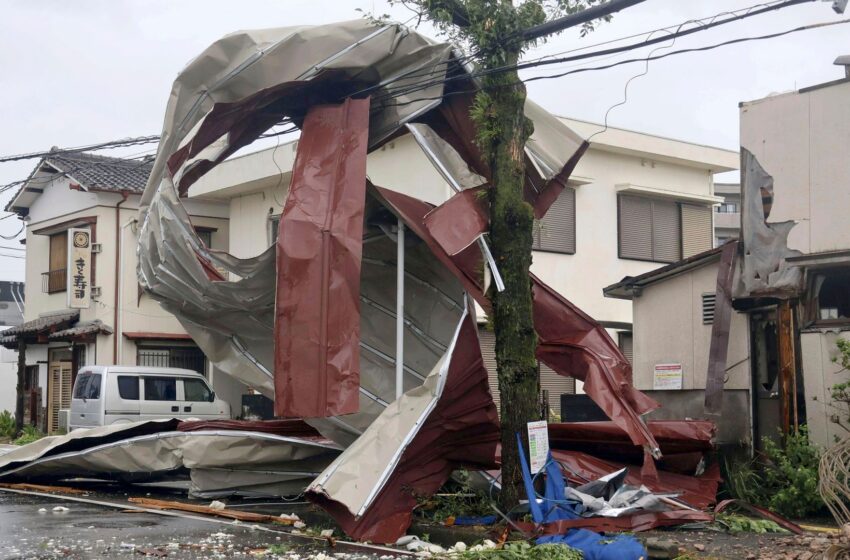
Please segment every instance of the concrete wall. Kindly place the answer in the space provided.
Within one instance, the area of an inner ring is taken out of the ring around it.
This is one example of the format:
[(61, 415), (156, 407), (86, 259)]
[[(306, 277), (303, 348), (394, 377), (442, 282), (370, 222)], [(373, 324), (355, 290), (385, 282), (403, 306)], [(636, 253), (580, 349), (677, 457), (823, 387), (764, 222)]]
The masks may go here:
[[(711, 326), (702, 323), (702, 293), (714, 293), (716, 286), (717, 261), (705, 266), (691, 270), (644, 288), (641, 296), (634, 299), (635, 326), (634, 335), (634, 384), (638, 389), (652, 390), (654, 366), (661, 363), (681, 363), (683, 367), (683, 389), (705, 389), (710, 344)], [(747, 315), (733, 312), (731, 326), (727, 363), (735, 366), (728, 370), (726, 389), (749, 389), (751, 384), (750, 374)]]
[[(0, 346), (0, 412), (7, 410), (14, 415), (16, 402), (17, 368), (18, 353)], [(2, 336), (2, 331), (7, 329), (4, 327), (0, 327), (0, 336)]]
[(846, 425), (847, 417), (847, 409), (837, 408), (830, 398), (830, 387), (839, 383), (850, 381), (850, 372), (841, 371), (841, 366), (831, 361), (839, 355), (836, 345), (837, 338), (850, 339), (850, 332), (822, 331), (802, 332), (800, 338), (804, 376), (803, 376), (808, 426), (811, 439), (817, 444), (825, 446), (833, 444), (839, 438), (847, 438), (849, 432), (834, 422), (833, 417), (837, 415)]
[(808, 254), (850, 248), (850, 222), (847, 218), (847, 210), (850, 206), (850, 158), (846, 157), (850, 140), (850, 80), (839, 84), (779, 95), (743, 104), (741, 108), (741, 145), (751, 151), (765, 170), (774, 177), (774, 200), (769, 222), (793, 220), (798, 222), (789, 235), (788, 246)]

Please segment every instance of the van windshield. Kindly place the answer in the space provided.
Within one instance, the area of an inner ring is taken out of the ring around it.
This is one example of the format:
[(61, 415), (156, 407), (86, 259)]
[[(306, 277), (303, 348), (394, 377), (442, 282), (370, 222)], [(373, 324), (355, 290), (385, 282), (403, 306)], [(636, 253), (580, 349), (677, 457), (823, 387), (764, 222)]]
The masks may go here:
[(212, 402), (212, 393), (204, 381), (197, 379), (184, 379), (184, 393), (186, 401), (203, 402)]

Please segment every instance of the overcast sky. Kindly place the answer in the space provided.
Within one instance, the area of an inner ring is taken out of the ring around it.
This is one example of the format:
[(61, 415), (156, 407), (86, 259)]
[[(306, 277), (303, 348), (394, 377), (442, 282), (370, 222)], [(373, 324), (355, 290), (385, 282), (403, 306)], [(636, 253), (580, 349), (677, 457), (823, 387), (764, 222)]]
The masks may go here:
[[(239, 29), (325, 23), (360, 17), (355, 8), (389, 14), (404, 22), (410, 13), (374, 0), (4, 0), (0, 22), (0, 66), (4, 77), (0, 95), (0, 156), (48, 149), (52, 146), (68, 147), (127, 137), (159, 133), (171, 83), (182, 66), (220, 36)], [(736, 150), (738, 144), (738, 102), (840, 78), (844, 70), (831, 64), (837, 55), (850, 54), (850, 25), (841, 25), (650, 62), (648, 74), (631, 82), (627, 104), (610, 112), (609, 124)], [(592, 45), (754, 4), (757, 0), (651, 0), (622, 12), (585, 38), (569, 32), (526, 54), (526, 59)], [(612, 69), (530, 82), (529, 94), (551, 112), (601, 123), (607, 109), (622, 100), (626, 81), (644, 70), (644, 64), (631, 64)], [(812, 23), (839, 20), (828, 2), (817, 1), (682, 38), (671, 50), (712, 44), (740, 37), (761, 35)], [(0, 279), (23, 279), (23, 260), (1, 255), (21, 253), (3, 247), (22, 247), (15, 241), (0, 239)], [(0, 185), (26, 177), (37, 161), (0, 163)], [(21, 227), (16, 218), (0, 219), (0, 235), (12, 235)], [(528, 71), (525, 78), (569, 69), (563, 65)], [(137, 155), (149, 146), (100, 153), (107, 155)], [(649, 50), (583, 64), (590, 67), (645, 53)], [(0, 204), (5, 205), (10, 193), (0, 194)]]

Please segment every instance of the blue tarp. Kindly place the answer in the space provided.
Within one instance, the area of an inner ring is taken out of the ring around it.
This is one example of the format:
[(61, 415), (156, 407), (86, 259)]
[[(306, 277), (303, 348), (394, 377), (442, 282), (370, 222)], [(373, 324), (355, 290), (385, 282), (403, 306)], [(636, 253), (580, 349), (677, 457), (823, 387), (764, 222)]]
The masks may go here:
[[(559, 466), (552, 458), (550, 453), (545, 469), (546, 479), (545, 494), (540, 502), (533, 485), (534, 480), (531, 474), (520, 437), (517, 434), (524, 483), (529, 502), (529, 507), (533, 520), (537, 523), (546, 523), (564, 519), (575, 519), (580, 517), (583, 510), (582, 504), (565, 498), (565, 482)], [(621, 535), (610, 538), (586, 529), (570, 529), (565, 534), (544, 536), (537, 539), (537, 544), (563, 544), (582, 551), (585, 560), (638, 560), (649, 557), (641, 542), (631, 536)]]

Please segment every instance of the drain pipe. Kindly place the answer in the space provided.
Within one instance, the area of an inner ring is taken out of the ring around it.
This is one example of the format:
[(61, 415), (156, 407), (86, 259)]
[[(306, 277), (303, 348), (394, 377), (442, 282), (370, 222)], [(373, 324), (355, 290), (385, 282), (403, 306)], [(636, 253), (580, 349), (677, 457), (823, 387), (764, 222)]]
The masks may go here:
[(120, 331), (118, 327), (120, 320), (120, 315), (119, 311), (120, 307), (120, 265), (122, 260), (121, 247), (121, 235), (123, 229), (120, 224), (120, 206), (128, 200), (129, 195), (129, 191), (121, 191), (122, 200), (117, 203), (115, 207), (115, 248), (116, 252), (115, 265), (115, 280), (114, 313), (113, 324), (115, 328), (113, 336), (113, 364), (120, 365), (118, 357)]

